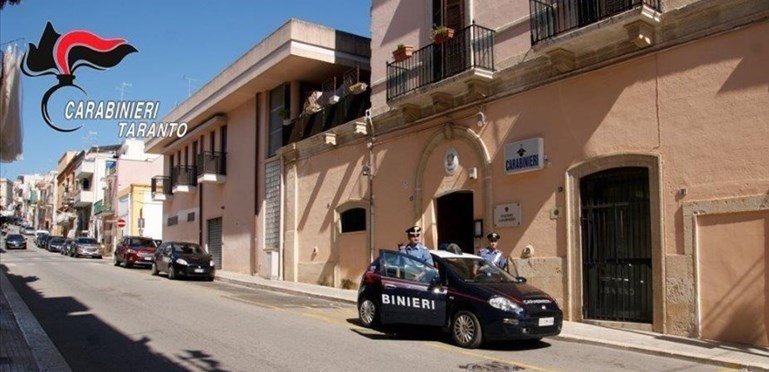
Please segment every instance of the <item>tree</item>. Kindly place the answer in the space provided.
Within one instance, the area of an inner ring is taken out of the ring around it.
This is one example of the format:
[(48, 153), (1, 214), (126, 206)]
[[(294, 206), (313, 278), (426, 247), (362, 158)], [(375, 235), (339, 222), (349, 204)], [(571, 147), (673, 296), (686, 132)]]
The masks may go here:
[(3, 8), (6, 3), (6, 2), (12, 5), (16, 5), (20, 3), (22, 1), (20, 0), (0, 0), (0, 10), (3, 9)]

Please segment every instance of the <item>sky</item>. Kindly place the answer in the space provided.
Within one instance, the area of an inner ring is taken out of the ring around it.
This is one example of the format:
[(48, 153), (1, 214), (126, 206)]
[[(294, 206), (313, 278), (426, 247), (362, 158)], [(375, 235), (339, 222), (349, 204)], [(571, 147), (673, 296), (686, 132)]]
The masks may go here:
[(5, 5), (0, 12), (0, 45), (5, 51), (9, 44), (15, 44), (23, 52), (27, 51), (29, 43), (38, 44), (48, 21), (60, 35), (75, 30), (87, 30), (105, 39), (122, 38), (139, 51), (129, 54), (115, 67), (102, 71), (83, 66), (75, 71), (75, 82), (87, 95), (69, 86), (54, 92), (48, 107), (54, 122), (62, 127), (74, 127), (83, 123), (83, 128), (70, 133), (57, 132), (44, 123), (41, 112), (41, 100), (45, 92), (58, 83), (54, 75), (31, 77), (22, 75), (22, 99), (23, 159), (8, 163), (0, 163), (0, 177), (14, 180), (20, 174), (43, 174), (56, 169), (58, 160), (64, 152), (83, 150), (95, 145), (120, 144), (119, 127), (116, 121), (67, 122), (63, 117), (64, 103), (68, 100), (146, 100), (159, 101), (157, 121), (245, 53), (290, 19), (295, 18), (370, 38), (370, 2), (363, 0), (336, 0), (328, 2), (288, 0), (274, 2), (247, 0), (204, 1), (200, 0), (143, 0), (125, 1), (79, 0), (61, 1), (23, 0), (17, 5)]

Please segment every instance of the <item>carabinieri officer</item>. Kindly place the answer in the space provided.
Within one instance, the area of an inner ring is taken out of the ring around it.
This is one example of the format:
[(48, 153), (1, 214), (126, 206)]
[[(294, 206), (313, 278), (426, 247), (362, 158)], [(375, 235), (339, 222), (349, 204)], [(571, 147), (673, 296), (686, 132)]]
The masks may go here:
[(487, 261), (503, 270), (505, 270), (507, 266), (507, 261), (503, 254), (497, 247), (500, 235), (495, 232), (488, 234), (487, 237), (489, 243), (488, 247), (484, 248), (479, 251), (479, 255)]
[(417, 226), (414, 226), (406, 230), (409, 241), (405, 246), (402, 246), (400, 250), (401, 252), (424, 261), (433, 266), (433, 260), (428, 248), (420, 243), (419, 241), (421, 234), (421, 227)]

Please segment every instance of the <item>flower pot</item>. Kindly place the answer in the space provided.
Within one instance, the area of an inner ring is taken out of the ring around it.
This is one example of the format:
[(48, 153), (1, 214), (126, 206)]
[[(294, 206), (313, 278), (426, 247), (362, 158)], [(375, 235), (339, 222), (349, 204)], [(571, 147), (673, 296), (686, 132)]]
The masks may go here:
[(353, 94), (359, 94), (365, 92), (367, 88), (367, 84), (363, 82), (359, 82), (349, 86), (348, 90)]
[(453, 38), (455, 30), (452, 28), (448, 28), (444, 31), (436, 33), (433, 35), (433, 39), (434, 43), (439, 44), (440, 44), (444, 43)]
[(409, 58), (413, 55), (413, 46), (409, 46), (408, 45), (400, 47), (394, 51), (393, 52), (393, 57), (395, 61), (395, 62), (399, 62)]

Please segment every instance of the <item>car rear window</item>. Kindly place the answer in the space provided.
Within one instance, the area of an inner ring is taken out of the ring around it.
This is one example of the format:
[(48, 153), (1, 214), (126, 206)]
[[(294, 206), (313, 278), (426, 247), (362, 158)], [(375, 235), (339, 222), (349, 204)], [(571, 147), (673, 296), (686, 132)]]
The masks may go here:
[(98, 244), (97, 240), (93, 238), (79, 238), (75, 241), (79, 244)]
[(144, 246), (147, 247), (154, 247), (156, 246), (153, 240), (152, 239), (144, 238), (129, 238), (128, 241), (128, 245), (132, 247)]

